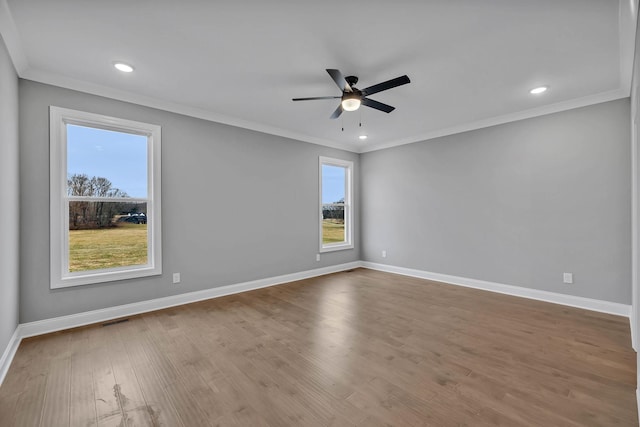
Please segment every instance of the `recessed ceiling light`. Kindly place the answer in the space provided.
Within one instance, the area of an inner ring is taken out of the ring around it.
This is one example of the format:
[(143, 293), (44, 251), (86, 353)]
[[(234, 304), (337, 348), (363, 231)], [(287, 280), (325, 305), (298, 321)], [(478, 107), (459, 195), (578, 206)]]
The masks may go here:
[(532, 94), (540, 94), (545, 92), (549, 88), (546, 86), (541, 86), (531, 89), (530, 92)]
[(125, 63), (120, 62), (116, 62), (115, 64), (114, 62), (114, 67), (120, 71), (127, 73), (129, 73), (133, 72), (134, 68), (132, 66)]
[(366, 135), (360, 135), (359, 138), (361, 140), (365, 140), (369, 137)]

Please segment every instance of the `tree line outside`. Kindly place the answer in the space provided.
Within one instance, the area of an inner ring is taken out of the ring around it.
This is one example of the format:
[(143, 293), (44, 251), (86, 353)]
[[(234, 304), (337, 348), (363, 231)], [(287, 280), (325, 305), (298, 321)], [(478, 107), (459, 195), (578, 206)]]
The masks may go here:
[[(110, 180), (103, 177), (90, 177), (85, 174), (72, 174), (67, 181), (67, 196), (119, 198), (123, 201), (92, 201), (70, 200), (69, 205), (69, 270), (73, 272), (143, 264), (147, 263), (146, 203), (127, 201), (127, 193), (113, 186)], [(344, 209), (344, 198), (331, 204), (322, 205), (322, 214), (323, 244), (343, 242), (345, 238)], [(145, 217), (145, 223), (126, 221), (137, 218), (142, 213)]]
[(67, 180), (67, 196), (99, 197), (112, 198), (122, 198), (123, 202), (103, 201), (83, 201), (73, 200), (69, 202), (69, 230), (90, 229), (97, 229), (117, 226), (115, 219), (120, 215), (144, 214), (146, 223), (146, 203), (126, 201), (127, 193), (113, 186), (110, 180), (103, 177), (90, 177), (85, 174), (73, 174)]

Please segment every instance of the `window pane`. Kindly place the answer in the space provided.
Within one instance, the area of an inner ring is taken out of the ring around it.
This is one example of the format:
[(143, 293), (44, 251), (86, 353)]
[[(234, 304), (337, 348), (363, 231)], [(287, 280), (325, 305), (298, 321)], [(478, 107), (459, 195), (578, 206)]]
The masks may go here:
[(346, 242), (344, 214), (345, 214), (344, 205), (323, 205), (322, 233), (322, 243), (325, 244)]
[(147, 264), (147, 214), (146, 203), (128, 202), (99, 202), (69, 201), (69, 272), (73, 272)]
[(126, 197), (147, 198), (147, 148), (148, 138), (145, 136), (81, 126), (67, 124), (67, 194), (74, 196), (111, 197)]
[(322, 204), (335, 203), (344, 203), (345, 199), (346, 167), (323, 164), (322, 167)]

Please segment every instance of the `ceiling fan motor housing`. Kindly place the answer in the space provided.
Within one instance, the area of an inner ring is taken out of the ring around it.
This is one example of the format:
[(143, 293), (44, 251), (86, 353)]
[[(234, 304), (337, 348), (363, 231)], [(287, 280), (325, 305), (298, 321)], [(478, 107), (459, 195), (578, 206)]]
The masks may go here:
[(357, 84), (358, 81), (358, 77), (356, 76), (346, 76), (345, 79), (349, 85), (350, 86), (353, 88), (354, 85)]
[(362, 97), (362, 92), (359, 90), (354, 88), (352, 92), (344, 92), (343, 91), (342, 100), (353, 99), (361, 99)]

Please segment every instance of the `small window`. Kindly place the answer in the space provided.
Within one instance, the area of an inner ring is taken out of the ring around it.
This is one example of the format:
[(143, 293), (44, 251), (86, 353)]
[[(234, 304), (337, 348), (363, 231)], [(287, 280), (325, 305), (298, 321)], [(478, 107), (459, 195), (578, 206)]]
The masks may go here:
[(160, 142), (161, 134), (159, 126), (61, 108), (51, 106), (50, 112), (51, 198), (51, 289), (161, 274), (160, 201)]
[(353, 162), (325, 157), (320, 157), (319, 165), (320, 181), (320, 252), (325, 252), (353, 248), (352, 215), (352, 186)]

